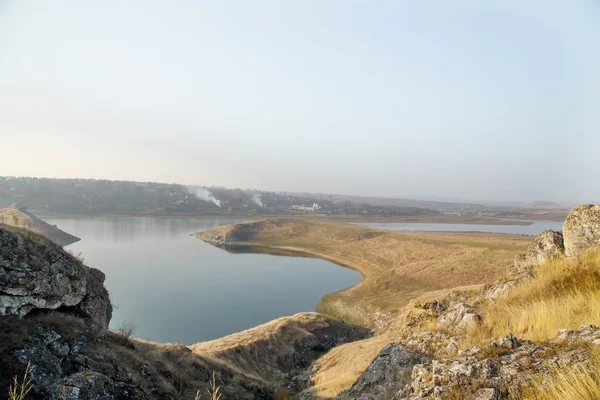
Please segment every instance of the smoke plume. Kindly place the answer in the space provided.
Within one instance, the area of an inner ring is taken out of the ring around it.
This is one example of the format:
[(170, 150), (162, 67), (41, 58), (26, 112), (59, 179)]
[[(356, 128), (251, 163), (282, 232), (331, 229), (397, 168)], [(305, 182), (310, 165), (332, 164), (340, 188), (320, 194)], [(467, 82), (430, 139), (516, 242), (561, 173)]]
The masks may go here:
[(262, 202), (260, 193), (255, 192), (250, 194), (251, 200), (260, 207), (264, 207), (264, 205)]
[(187, 188), (188, 192), (197, 197), (198, 199), (209, 202), (213, 202), (215, 204), (219, 207), (221, 207), (221, 201), (215, 198), (212, 193), (208, 190), (204, 188), (200, 187), (188, 186)]

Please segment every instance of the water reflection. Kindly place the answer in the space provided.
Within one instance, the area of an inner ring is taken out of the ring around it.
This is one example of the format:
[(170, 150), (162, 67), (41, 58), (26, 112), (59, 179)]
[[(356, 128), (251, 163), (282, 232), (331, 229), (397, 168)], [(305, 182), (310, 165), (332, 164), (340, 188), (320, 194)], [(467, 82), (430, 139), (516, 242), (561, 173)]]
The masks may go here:
[(81, 238), (81, 241), (67, 247), (76, 253), (81, 252), (87, 265), (101, 269), (107, 276), (106, 284), (115, 309), (111, 326), (117, 328), (123, 321), (132, 320), (137, 327), (137, 336), (163, 342), (176, 342), (189, 344), (199, 341), (212, 339), (243, 330), (282, 316), (304, 311), (313, 311), (323, 295), (353, 285), (361, 279), (357, 272), (317, 259), (256, 254), (232, 254), (216, 248), (190, 236), (193, 232), (242, 221), (238, 219), (207, 219), (99, 217), (90, 218), (46, 219), (51, 223)]

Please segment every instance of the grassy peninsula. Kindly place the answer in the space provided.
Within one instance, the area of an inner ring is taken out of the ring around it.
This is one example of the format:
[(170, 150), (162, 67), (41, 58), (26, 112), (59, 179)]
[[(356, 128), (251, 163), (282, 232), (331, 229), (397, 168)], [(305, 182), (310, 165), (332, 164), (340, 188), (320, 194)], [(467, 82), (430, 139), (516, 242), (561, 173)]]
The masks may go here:
[(485, 284), (502, 276), (516, 254), (526, 248), (532, 238), (517, 235), (471, 232), (443, 232), (393, 231), (335, 222), (288, 218), (278, 218), (220, 227), (194, 234), (197, 238), (233, 251), (244, 251), (244, 247), (268, 253), (292, 253), (321, 258), (360, 272), (364, 278), (359, 284), (335, 293), (325, 296), (319, 307), (320, 311), (346, 320), (379, 329), (383, 327), (384, 321), (376, 318), (393, 317), (410, 301), (426, 293), (459, 287)]
[(475, 232), (444, 232), (392, 231), (336, 222), (289, 218), (279, 218), (219, 227), (194, 234), (200, 239), (230, 251), (259, 251), (276, 254), (294, 254), (321, 258), (360, 272), (363, 277), (361, 283), (324, 297), (318, 307), (319, 312), (373, 329), (377, 334), (372, 338), (342, 345), (333, 349), (316, 361), (313, 367), (313, 394), (322, 397), (334, 396), (341, 390), (351, 386), (383, 347), (397, 339), (397, 328), (402, 325), (402, 317), (412, 300), (441, 298), (454, 289), (478, 291), (486, 284), (503, 276), (516, 254), (525, 250), (532, 239), (526, 236)]

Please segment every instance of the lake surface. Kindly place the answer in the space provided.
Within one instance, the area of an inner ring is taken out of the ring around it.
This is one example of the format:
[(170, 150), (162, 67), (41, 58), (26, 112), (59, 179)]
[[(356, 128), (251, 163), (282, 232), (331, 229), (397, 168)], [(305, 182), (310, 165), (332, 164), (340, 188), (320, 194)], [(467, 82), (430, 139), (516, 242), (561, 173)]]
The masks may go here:
[(376, 228), (395, 230), (437, 231), (454, 231), (458, 232), (465, 231), (471, 231), (514, 234), (533, 235), (539, 235), (543, 230), (550, 229), (557, 231), (562, 231), (563, 222), (551, 221), (530, 221), (532, 225), (492, 225), (470, 224), (455, 224), (433, 223), (358, 223), (355, 224)]
[(227, 224), (243, 222), (239, 220), (216, 219), (204, 220), (169, 218), (153, 218), (100, 217), (96, 218), (45, 218), (46, 221), (83, 239), (65, 248), (77, 255), (80, 251), (86, 265), (100, 269), (107, 275), (105, 285), (109, 291), (114, 308), (111, 327), (117, 329), (125, 322), (131, 321), (136, 327), (135, 336), (156, 341), (190, 344), (220, 337), (246, 329), (279, 317), (306, 311), (314, 311), (322, 296), (358, 283), (361, 278), (359, 273), (319, 259), (253, 254), (231, 254), (191, 237), (191, 233)]

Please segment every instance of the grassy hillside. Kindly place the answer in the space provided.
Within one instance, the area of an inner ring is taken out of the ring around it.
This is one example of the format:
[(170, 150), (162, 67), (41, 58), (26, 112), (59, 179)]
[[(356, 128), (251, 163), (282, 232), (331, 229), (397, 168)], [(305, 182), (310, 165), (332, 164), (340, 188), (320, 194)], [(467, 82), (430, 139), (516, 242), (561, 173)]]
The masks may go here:
[(241, 244), (266, 252), (293, 252), (320, 258), (354, 269), (362, 274), (363, 280), (356, 285), (324, 297), (318, 308), (320, 312), (374, 329), (379, 333), (373, 338), (338, 346), (317, 361), (314, 366), (313, 391), (322, 396), (330, 396), (351, 385), (385, 344), (395, 341), (398, 318), (412, 299), (441, 297), (453, 288), (474, 289), (503, 276), (515, 256), (529, 245), (531, 238), (517, 235), (483, 233), (395, 231), (376, 229), (350, 224), (299, 219), (282, 218), (221, 227), (194, 235), (198, 238), (225, 248), (234, 249)]
[(25, 208), (17, 206), (12, 206), (0, 209), (0, 223), (3, 223), (7, 225), (28, 229), (49, 239), (60, 246), (64, 246), (79, 241), (79, 238), (61, 230), (57, 226), (51, 225), (31, 214), (26, 211)]
[(561, 329), (574, 329), (584, 324), (600, 324), (600, 248), (596, 248), (575, 259), (562, 258), (537, 266), (535, 270), (536, 278), (521, 285), (506, 296), (484, 306), (482, 311), (483, 323), (471, 332), (471, 340), (480, 342), (512, 333), (525, 339), (540, 341), (553, 337)]

